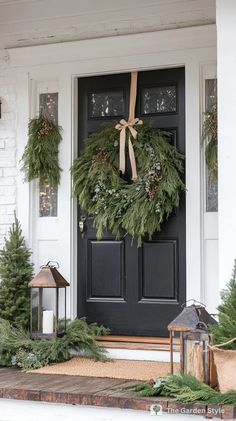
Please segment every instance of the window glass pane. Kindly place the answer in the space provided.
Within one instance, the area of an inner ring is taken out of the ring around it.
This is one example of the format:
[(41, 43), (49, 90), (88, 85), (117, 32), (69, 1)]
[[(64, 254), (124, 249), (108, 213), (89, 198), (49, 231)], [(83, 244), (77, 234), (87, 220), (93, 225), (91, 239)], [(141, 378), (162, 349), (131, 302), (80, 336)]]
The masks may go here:
[(40, 113), (46, 114), (49, 118), (53, 120), (55, 124), (58, 124), (58, 93), (48, 93), (44, 94), (44, 93), (39, 95), (39, 105)]
[[(48, 182), (44, 185), (39, 186), (39, 217), (56, 217), (57, 214), (58, 191), (57, 187), (52, 187)], [(39, 106), (40, 112), (46, 115), (53, 120), (55, 124), (58, 124), (58, 93), (43, 93), (39, 95)]]
[(53, 187), (49, 184), (45, 184), (40, 186), (39, 197), (40, 206), (39, 211), (39, 216), (42, 217), (46, 217), (57, 216), (57, 189)]
[[(206, 211), (209, 212), (217, 212), (218, 210), (218, 181), (210, 177), (206, 165)], [(205, 84), (205, 109), (206, 111), (210, 111), (212, 107), (217, 101), (217, 80), (215, 79), (206, 79)]]
[(142, 114), (152, 114), (176, 112), (177, 110), (177, 99), (176, 86), (161, 86), (163, 87), (158, 87), (142, 88)]
[(92, 118), (122, 116), (124, 113), (124, 96), (123, 91), (119, 91), (103, 92), (95, 92), (89, 94), (89, 117)]
[(217, 212), (218, 210), (218, 185), (217, 180), (212, 180), (207, 173), (207, 204), (206, 211), (209, 212)]
[(205, 83), (206, 97), (206, 103), (205, 105), (206, 111), (210, 111), (212, 107), (217, 101), (217, 80), (215, 79), (206, 79)]

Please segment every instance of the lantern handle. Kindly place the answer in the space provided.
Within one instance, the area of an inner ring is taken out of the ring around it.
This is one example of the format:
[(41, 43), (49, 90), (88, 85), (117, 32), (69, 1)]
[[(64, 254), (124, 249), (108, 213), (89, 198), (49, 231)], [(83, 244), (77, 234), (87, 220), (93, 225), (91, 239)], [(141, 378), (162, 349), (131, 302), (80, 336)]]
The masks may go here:
[(197, 328), (204, 330), (202, 329), (204, 329), (208, 331), (208, 327), (206, 323), (202, 321), (197, 323)]
[[(56, 267), (58, 269), (60, 267), (58, 262), (56, 261), (48, 261), (46, 265), (45, 265), (40, 266), (40, 268), (49, 267)], [(50, 265), (50, 263), (54, 263), (57, 265)]]
[(183, 308), (187, 306), (185, 305), (191, 301), (192, 301), (194, 305), (195, 303), (199, 304), (204, 307), (206, 307), (206, 305), (201, 302), (194, 299), (190, 299), (185, 302), (181, 304), (181, 308)]

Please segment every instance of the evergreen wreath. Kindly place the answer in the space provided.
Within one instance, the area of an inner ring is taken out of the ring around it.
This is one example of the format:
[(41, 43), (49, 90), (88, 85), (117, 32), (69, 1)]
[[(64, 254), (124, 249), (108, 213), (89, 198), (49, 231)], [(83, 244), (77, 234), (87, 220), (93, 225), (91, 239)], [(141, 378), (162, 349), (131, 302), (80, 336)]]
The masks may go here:
[(205, 120), (203, 124), (202, 133), (202, 142), (205, 143), (205, 157), (210, 177), (215, 180), (217, 179), (218, 168), (217, 147), (218, 140), (217, 121), (217, 106), (218, 105), (214, 104), (211, 109), (211, 110), (205, 113)]
[(138, 177), (132, 182), (126, 180), (119, 174), (119, 132), (112, 127), (107, 127), (100, 132), (90, 135), (86, 142), (85, 151), (74, 162), (72, 167), (73, 187), (73, 194), (78, 197), (81, 208), (90, 215), (94, 216), (94, 226), (97, 232), (97, 238), (101, 239), (105, 230), (109, 229), (119, 239), (123, 231), (137, 239), (139, 247), (142, 243), (142, 239), (147, 233), (150, 238), (155, 231), (160, 231), (162, 222), (167, 219), (175, 207), (179, 206), (181, 192), (186, 191), (182, 180), (183, 164), (183, 156), (168, 142), (171, 134), (145, 125), (136, 127), (138, 134), (136, 139), (132, 139), (137, 165)]
[(48, 117), (44, 115), (40, 115), (39, 117), (34, 118), (29, 121), (28, 130), (28, 142), (25, 148), (22, 158), (22, 169), (24, 172), (26, 181), (30, 181), (39, 178), (39, 184), (42, 185), (46, 183), (50, 183), (50, 185), (56, 187), (60, 181), (60, 175), (61, 169), (59, 165), (58, 154), (58, 146), (62, 138), (61, 133), (61, 127), (56, 124)]

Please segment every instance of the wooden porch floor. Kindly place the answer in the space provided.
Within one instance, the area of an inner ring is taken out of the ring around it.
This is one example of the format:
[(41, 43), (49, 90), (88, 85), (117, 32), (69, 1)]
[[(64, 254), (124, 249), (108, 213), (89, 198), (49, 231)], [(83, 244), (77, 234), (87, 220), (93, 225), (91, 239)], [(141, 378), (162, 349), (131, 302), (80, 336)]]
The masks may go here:
[(122, 388), (138, 383), (138, 382), (120, 379), (86, 377), (62, 375), (49, 375), (29, 373), (24, 373), (18, 370), (5, 368), (0, 368), (0, 398), (22, 400), (40, 401), (47, 402), (70, 404), (88, 405), (146, 410), (150, 410), (150, 405), (157, 402), (157, 399), (142, 398), (132, 397), (128, 392), (122, 392)]
[(87, 405), (149, 411), (152, 404), (160, 404), (164, 411), (171, 413), (176, 410), (180, 415), (183, 408), (187, 411), (192, 410), (201, 412), (197, 415), (204, 415), (208, 418), (214, 418), (212, 408), (222, 410), (216, 416), (217, 418), (228, 419), (236, 419), (236, 407), (230, 405), (216, 406), (197, 404), (190, 405), (178, 403), (168, 398), (149, 398), (141, 397), (121, 390), (126, 387), (136, 384), (138, 382), (128, 380), (104, 378), (99, 378), (59, 375), (48, 375), (29, 373), (24, 373), (14, 369), (0, 368), (0, 398), (22, 400), (36, 401), (78, 405)]

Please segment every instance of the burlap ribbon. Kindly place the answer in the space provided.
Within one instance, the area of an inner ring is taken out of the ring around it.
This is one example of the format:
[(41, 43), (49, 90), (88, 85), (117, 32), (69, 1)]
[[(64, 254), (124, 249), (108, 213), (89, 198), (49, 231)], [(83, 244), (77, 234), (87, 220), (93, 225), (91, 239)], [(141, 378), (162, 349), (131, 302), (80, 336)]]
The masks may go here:
[(135, 118), (135, 108), (137, 92), (137, 72), (132, 72), (131, 75), (130, 100), (129, 113), (129, 118), (127, 122), (125, 119), (120, 120), (120, 122), (114, 127), (120, 131), (120, 143), (119, 164), (119, 168), (123, 175), (125, 172), (125, 158), (126, 136), (126, 129), (130, 130), (129, 131), (128, 142), (128, 146), (129, 156), (132, 172), (132, 178), (133, 180), (137, 178), (137, 173), (136, 162), (133, 145), (131, 141), (131, 134), (135, 140), (137, 136), (137, 131), (134, 127), (135, 125), (139, 125), (143, 124), (142, 120), (139, 120), (139, 118)]
[(223, 347), (232, 343), (236, 341), (236, 336), (235, 338), (231, 338), (233, 339), (227, 341), (227, 342), (222, 343), (211, 346), (212, 345), (208, 345), (209, 348), (213, 350), (219, 348)]

